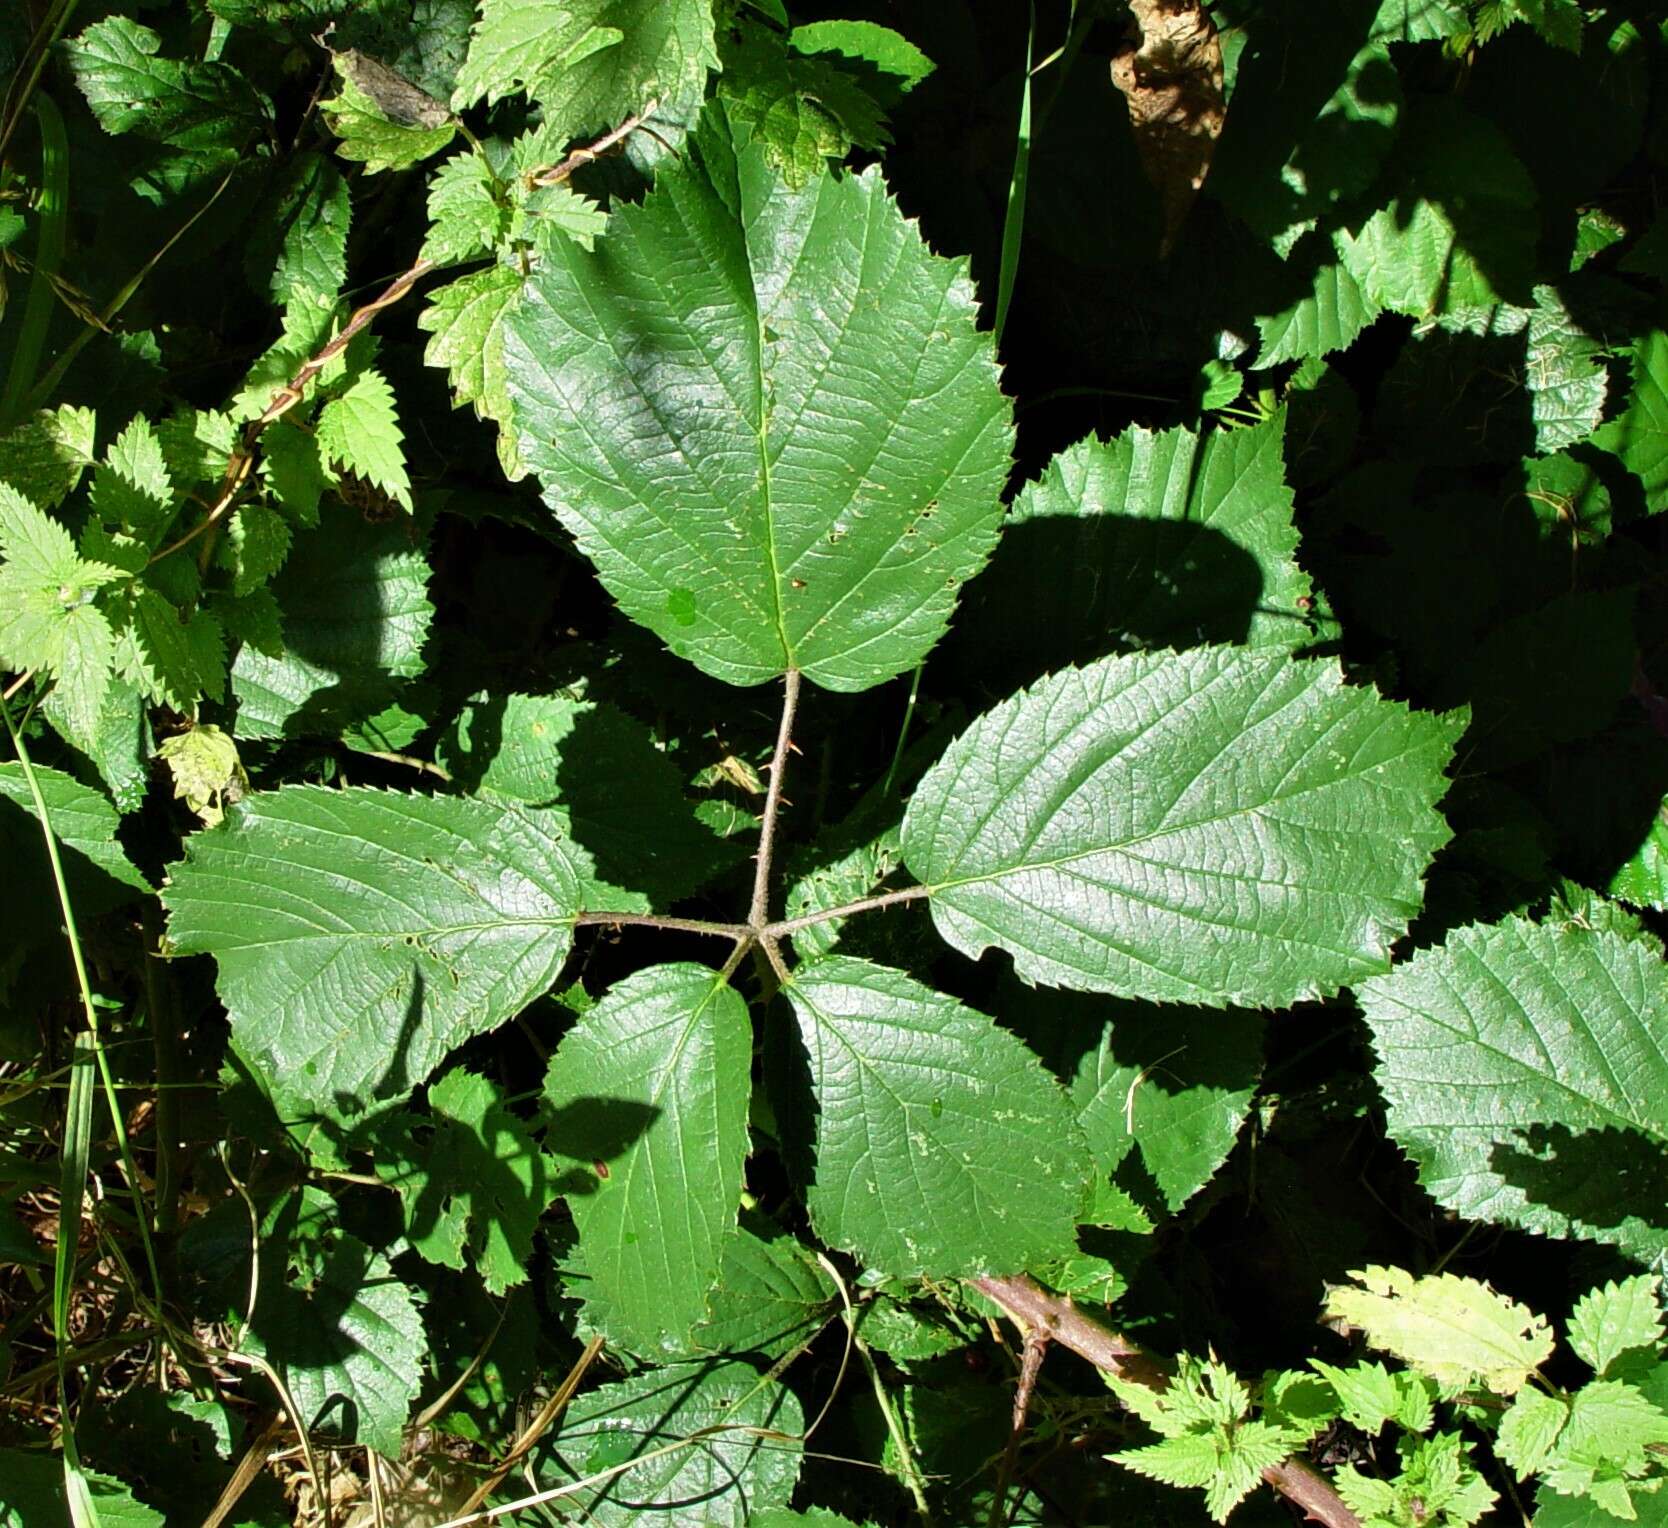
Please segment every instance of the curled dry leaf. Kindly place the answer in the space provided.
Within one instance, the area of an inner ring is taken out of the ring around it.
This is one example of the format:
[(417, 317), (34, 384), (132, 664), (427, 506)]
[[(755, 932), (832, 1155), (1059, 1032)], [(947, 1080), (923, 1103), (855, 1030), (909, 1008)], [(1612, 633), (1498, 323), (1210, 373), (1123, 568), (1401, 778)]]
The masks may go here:
[(1169, 254), (1208, 170), (1225, 118), (1223, 67), (1219, 35), (1197, 0), (1128, 0), (1139, 31), (1139, 42), (1127, 44), (1111, 61), (1111, 82), (1125, 96), (1135, 139), (1145, 172), (1160, 194), (1165, 221), (1160, 256)]

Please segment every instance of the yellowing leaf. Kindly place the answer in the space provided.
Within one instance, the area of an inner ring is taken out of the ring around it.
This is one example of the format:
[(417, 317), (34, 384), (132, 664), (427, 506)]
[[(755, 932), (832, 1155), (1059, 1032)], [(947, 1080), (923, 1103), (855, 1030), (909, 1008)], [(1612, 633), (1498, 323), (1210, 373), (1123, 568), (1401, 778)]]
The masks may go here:
[(1369, 1345), (1391, 1353), (1432, 1378), (1446, 1391), (1456, 1392), (1478, 1382), (1500, 1395), (1514, 1395), (1553, 1351), (1554, 1339), (1545, 1319), (1474, 1280), (1447, 1274), (1419, 1278), (1399, 1268), (1374, 1266), (1351, 1274), (1363, 1287), (1333, 1289), (1326, 1306), (1326, 1315), (1364, 1330)]

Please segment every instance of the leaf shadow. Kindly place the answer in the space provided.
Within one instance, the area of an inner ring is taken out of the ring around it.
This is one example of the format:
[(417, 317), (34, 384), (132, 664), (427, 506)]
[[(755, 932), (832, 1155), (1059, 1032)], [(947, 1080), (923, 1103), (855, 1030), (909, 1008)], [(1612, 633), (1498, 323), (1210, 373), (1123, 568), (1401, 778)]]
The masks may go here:
[[(1558, 1123), (1536, 1123), (1513, 1132), (1515, 1140), (1493, 1142), (1488, 1152), (1488, 1167), (1535, 1204), (1577, 1223), (1571, 1233), (1580, 1236), (1582, 1226), (1617, 1232), (1629, 1221), (1642, 1222), (1656, 1231), (1663, 1246), (1668, 1246), (1668, 1147), (1639, 1131), (1610, 1126), (1578, 1131)], [(1637, 1238), (1623, 1236), (1630, 1245)]]
[(564, 1195), (587, 1195), (597, 1192), (611, 1165), (649, 1132), (663, 1112), (659, 1107), (638, 1100), (600, 1096), (586, 1096), (544, 1111), (547, 1148), (559, 1158), (577, 1164), (557, 1180), (557, 1191)]

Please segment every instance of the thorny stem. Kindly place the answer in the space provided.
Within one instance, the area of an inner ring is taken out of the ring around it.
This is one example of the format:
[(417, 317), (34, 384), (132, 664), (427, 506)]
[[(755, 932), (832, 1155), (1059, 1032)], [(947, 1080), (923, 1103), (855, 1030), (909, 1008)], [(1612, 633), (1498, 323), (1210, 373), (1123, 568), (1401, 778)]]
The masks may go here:
[(638, 926), (739, 940), (749, 938), (750, 930), (744, 924), (724, 923), (651, 914), (598, 911), (579, 913), (575, 919), (576, 926), (602, 926), (607, 927)]
[[(1099, 1368), (1155, 1389), (1164, 1389), (1171, 1373), (1165, 1362), (1078, 1309), (1069, 1298), (1048, 1291), (1024, 1274), (1006, 1277), (984, 1277), (970, 1280), (971, 1285), (1030, 1333), (1039, 1332), (1074, 1351)], [(1294, 1455), (1261, 1471), (1263, 1481), (1302, 1510), (1307, 1518), (1330, 1528), (1361, 1528), (1361, 1522), (1324, 1477), (1300, 1456)]]
[(773, 857), (787, 752), (792, 745), (792, 730), (799, 696), (801, 677), (799, 671), (790, 668), (785, 675), (783, 706), (774, 753), (770, 766), (770, 776), (761, 827), (756, 870), (747, 926), (757, 938), (765, 933)]
[(1005, 1504), (1008, 1487), (1012, 1479), (1032, 1397), (1052, 1338), (1046, 1328), (1030, 1327), (1024, 1334), (1021, 1368), (1014, 1397), (1011, 1424), (988, 1516), (988, 1528), (1001, 1528), (1006, 1520)]
[(766, 925), (760, 932), (763, 937), (774, 940), (817, 925), (863, 912), (887, 907), (928, 896), (931, 889), (925, 886), (913, 886), (904, 889), (868, 897), (832, 908)]

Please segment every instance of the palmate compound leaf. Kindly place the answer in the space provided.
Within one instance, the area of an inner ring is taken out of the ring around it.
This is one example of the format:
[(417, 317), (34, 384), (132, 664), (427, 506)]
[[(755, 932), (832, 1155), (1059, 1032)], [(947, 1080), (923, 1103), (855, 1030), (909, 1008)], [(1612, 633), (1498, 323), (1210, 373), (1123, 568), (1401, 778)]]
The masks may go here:
[(1388, 1131), (1418, 1165), (1421, 1182), (1439, 1202), (1469, 1218), (1501, 1222), (1548, 1234), (1612, 1242), (1642, 1260), (1660, 1258), (1668, 1247), (1668, 981), (1658, 951), (1617, 934), (1544, 926), (1513, 917), (1497, 925), (1466, 928), (1358, 990), (1380, 1061), (1374, 1073), (1388, 1105)]
[(340, 790), (294, 786), (246, 798), (219, 828), (192, 835), (164, 893), (175, 953), (213, 953), (219, 965), (218, 989), (231, 1017), (234, 1044), (263, 1080), (283, 1118), (320, 1119), (346, 1127), (378, 1105), (403, 1099), (455, 1045), (508, 1019), (553, 984), (569, 947), (584, 866), (575, 847), (552, 836), (549, 823), (483, 802), (358, 788)]
[(876, 169), (787, 189), (754, 145), (734, 154), (718, 131), (704, 131), (640, 206), (620, 206), (594, 253), (559, 245), (527, 285), (521, 305), (505, 321), (504, 360), (520, 455), (625, 612), (708, 673), (733, 684), (758, 684), (794, 667), (829, 690), (859, 691), (911, 668), (942, 635), (959, 587), (984, 561), (996, 539), (1011, 430), (988, 335), (975, 332), (975, 302), (964, 263), (934, 257), (888, 195)]
[(708, 1315), (708, 1296), (718, 1276), (724, 1243), (735, 1229), (747, 1144), (752, 1034), (745, 1003), (711, 968), (690, 963), (649, 967), (615, 986), (569, 1030), (552, 1058), (545, 1089), (549, 1150), (571, 1168), (564, 1181), (586, 1271), (599, 1285), (608, 1338), (629, 1350), (649, 1354), (688, 1352), (692, 1327)]
[(904, 819), (904, 861), (929, 892), (939, 933), (971, 958), (993, 945), (1009, 952), (1026, 981), (1209, 1006), (1286, 1006), (1386, 969), (1390, 947), (1420, 906), (1422, 873), (1450, 832), (1435, 808), (1464, 716), (1417, 714), (1369, 689), (1346, 686), (1335, 662), (1205, 648), (1107, 659), (1048, 677), (976, 720), (923, 779)]
[(984, 1016), (894, 970), (836, 955), (797, 970), (787, 990), (798, 1024), (811, 1097), (814, 1177), (805, 1195), (813, 1223), (824, 1242), (861, 1256), (869, 1266), (900, 1276), (963, 1276), (1010, 1273), (1074, 1249), (1073, 1224), (1087, 1178), (1088, 1158), (1064, 1093), (1025, 1045)]
[(1329, 1292), (1325, 1314), (1364, 1331), (1367, 1345), (1390, 1353), (1433, 1379), (1450, 1395), (1478, 1382), (1499, 1395), (1514, 1395), (1552, 1354), (1555, 1341), (1545, 1319), (1474, 1280), (1449, 1274), (1419, 1277), (1394, 1267), (1371, 1267), (1351, 1274), (1361, 1287), (1341, 1286)]
[(759, 1512), (788, 1505), (800, 1471), (804, 1418), (793, 1392), (741, 1362), (711, 1361), (659, 1368), (602, 1387), (576, 1398), (563, 1416), (559, 1435), (535, 1448), (532, 1467), (540, 1489), (552, 1489), (629, 1464), (622, 1472), (560, 1499), (561, 1506), (597, 1528), (641, 1528), (657, 1524), (710, 1528), (747, 1528)]

